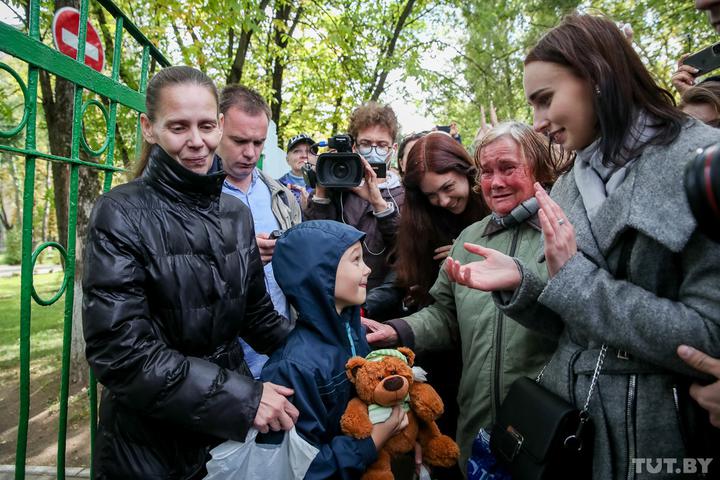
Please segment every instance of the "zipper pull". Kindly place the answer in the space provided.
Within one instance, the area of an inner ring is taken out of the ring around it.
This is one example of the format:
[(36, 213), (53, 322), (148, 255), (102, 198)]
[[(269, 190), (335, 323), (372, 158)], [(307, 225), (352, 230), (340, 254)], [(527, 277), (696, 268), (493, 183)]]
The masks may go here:
[(351, 329), (349, 322), (344, 323), (346, 327), (346, 331), (349, 342), (351, 349), (352, 356), (356, 356), (356, 351), (354, 343), (352, 338)]

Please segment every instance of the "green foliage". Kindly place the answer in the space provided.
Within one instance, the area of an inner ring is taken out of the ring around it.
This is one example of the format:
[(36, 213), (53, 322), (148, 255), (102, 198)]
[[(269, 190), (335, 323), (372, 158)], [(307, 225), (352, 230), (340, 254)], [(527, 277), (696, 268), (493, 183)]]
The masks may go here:
[(705, 16), (695, 9), (693, 2), (669, 2), (662, 0), (641, 0), (633, 2), (618, 0), (476, 0), (460, 6), (466, 30), (462, 55), (455, 59), (454, 68), (463, 72), (463, 77), (452, 82), (435, 82), (437, 94), (428, 103), (429, 109), (457, 120), (465, 138), (471, 138), (480, 125), (480, 105), (488, 109), (491, 102), (496, 106), (499, 119), (513, 119), (532, 122), (532, 113), (525, 100), (522, 83), (523, 71), (523, 57), (543, 32), (559, 23), (562, 16), (575, 10), (588, 13), (607, 15), (617, 22), (630, 23), (634, 31), (633, 45), (660, 85), (672, 91), (670, 77), (681, 54), (694, 51), (717, 40), (717, 34), (712, 31)]
[(19, 265), (21, 262), (21, 253), (22, 255), (21, 246), (21, 232), (20, 228), (13, 228), (13, 229), (5, 231), (6, 238), (5, 239), (5, 247), (6, 247), (2, 264)]
[[(222, 87), (230, 74), (241, 36), (245, 32), (251, 32), (250, 46), (246, 55), (240, 82), (257, 90), (270, 102), (274, 96), (273, 75), (277, 64), (284, 69), (281, 87), (282, 105), (278, 128), (280, 140), (299, 131), (326, 134), (345, 129), (349, 115), (353, 108), (370, 98), (384, 75), (395, 69), (408, 70), (419, 76), (425, 75), (419, 66), (422, 53), (435, 47), (435, 43), (421, 38), (431, 25), (440, 25), (451, 3), (425, 0), (382, 0), (376, 3), (357, 0), (329, 0), (321, 2), (280, 0), (224, 2), (216, 0), (202, 0), (195, 2), (172, 0), (159, 0), (150, 4), (136, 0), (121, 0), (119, 4), (154, 42), (176, 62), (195, 66), (205, 71)], [(412, 1), (412, 9), (403, 26), (391, 52), (392, 39), (399, 19), (408, 1)], [(291, 7), (287, 22), (277, 18), (278, 8)], [(137, 60), (125, 63), (128, 70), (138, 70)], [(276, 32), (287, 47), (279, 48), (274, 38)], [(297, 15), (297, 25), (293, 31), (292, 25)]]

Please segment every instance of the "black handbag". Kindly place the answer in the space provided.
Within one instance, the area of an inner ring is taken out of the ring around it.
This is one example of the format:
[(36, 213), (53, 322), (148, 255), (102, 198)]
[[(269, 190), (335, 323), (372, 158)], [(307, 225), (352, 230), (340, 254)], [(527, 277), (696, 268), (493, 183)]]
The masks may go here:
[(580, 410), (559, 396), (542, 387), (538, 382), (542, 376), (542, 371), (536, 381), (522, 377), (513, 382), (499, 411), (490, 435), (490, 447), (498, 462), (510, 472), (513, 480), (532, 480), (573, 478), (577, 480), (590, 479), (592, 475), (592, 465), (594, 428), (588, 413), (588, 406), (600, 372), (607, 348), (602, 345), (584, 408)]

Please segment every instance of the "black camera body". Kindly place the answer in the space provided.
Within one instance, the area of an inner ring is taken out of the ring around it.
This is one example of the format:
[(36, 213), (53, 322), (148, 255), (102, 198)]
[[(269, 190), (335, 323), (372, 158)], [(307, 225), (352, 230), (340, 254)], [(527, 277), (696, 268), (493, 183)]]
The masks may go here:
[[(327, 140), (316, 143), (310, 148), (315, 152), (321, 147), (327, 147), (336, 151), (319, 154), (315, 168), (307, 164), (302, 168), (303, 176), (307, 185), (314, 189), (318, 184), (327, 188), (346, 189), (355, 187), (361, 184), (365, 174), (362, 159), (358, 154), (352, 151), (354, 140), (349, 134), (334, 135)], [(379, 178), (384, 178), (386, 174), (386, 164), (382, 162), (370, 162), (371, 166)]]
[(695, 158), (686, 164), (684, 183), (686, 193), (690, 207), (701, 231), (713, 240), (720, 242), (720, 142), (699, 151)]

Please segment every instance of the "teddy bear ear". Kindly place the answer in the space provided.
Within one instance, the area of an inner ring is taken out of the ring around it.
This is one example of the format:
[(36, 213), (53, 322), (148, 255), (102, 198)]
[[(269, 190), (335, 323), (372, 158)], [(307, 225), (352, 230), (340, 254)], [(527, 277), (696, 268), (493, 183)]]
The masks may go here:
[(412, 367), (414, 363), (415, 354), (412, 350), (406, 347), (400, 347), (396, 349), (401, 353), (407, 358), (409, 367)]
[(366, 363), (366, 359), (362, 357), (357, 356), (349, 359), (346, 365), (346, 374), (351, 383), (355, 384), (355, 377), (358, 369), (362, 367)]

